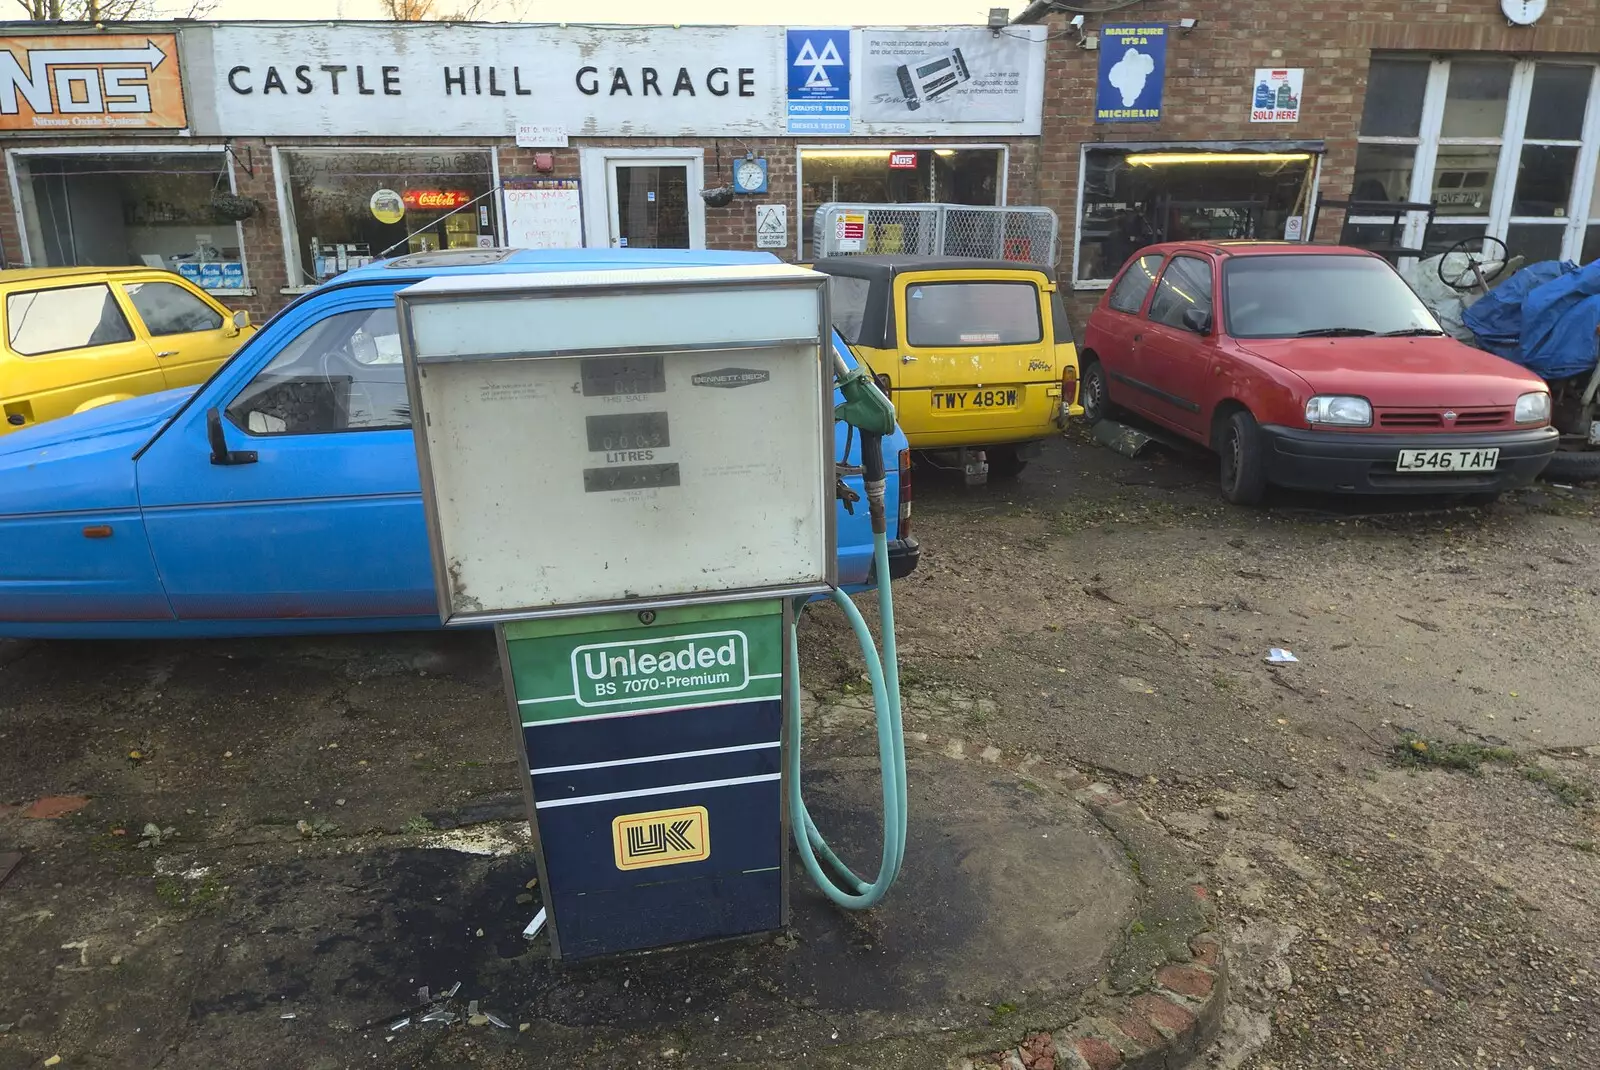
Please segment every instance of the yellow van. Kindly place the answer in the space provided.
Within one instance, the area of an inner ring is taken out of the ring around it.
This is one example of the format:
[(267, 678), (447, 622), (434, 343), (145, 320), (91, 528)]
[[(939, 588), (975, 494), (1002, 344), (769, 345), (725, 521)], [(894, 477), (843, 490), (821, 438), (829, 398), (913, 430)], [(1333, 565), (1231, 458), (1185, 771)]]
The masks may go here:
[(1057, 434), (1069, 418), (1083, 415), (1077, 399), (1078, 361), (1070, 325), (1050, 267), (1002, 260), (856, 255), (820, 258), (811, 267), (829, 276), (828, 294), (834, 326), (894, 402), (899, 423), (914, 450), (956, 451), (970, 481), (1017, 475), (1042, 440)]
[(203, 382), (253, 331), (247, 311), (232, 312), (175, 272), (141, 267), (10, 269), (0, 275), (0, 435), (119, 400)]

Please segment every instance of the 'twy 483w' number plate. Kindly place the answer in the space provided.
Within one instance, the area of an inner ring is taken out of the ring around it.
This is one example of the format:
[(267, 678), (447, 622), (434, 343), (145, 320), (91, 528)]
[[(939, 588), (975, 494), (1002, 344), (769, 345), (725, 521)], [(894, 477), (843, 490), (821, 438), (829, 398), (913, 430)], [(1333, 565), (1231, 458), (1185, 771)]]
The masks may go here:
[(934, 391), (931, 395), (931, 406), (934, 410), (995, 409), (1014, 407), (1018, 404), (1018, 389), (979, 389), (958, 392), (946, 391)]
[(1479, 472), (1496, 470), (1498, 459), (1499, 448), (1479, 449), (1410, 449), (1400, 451), (1396, 465), (1398, 472)]

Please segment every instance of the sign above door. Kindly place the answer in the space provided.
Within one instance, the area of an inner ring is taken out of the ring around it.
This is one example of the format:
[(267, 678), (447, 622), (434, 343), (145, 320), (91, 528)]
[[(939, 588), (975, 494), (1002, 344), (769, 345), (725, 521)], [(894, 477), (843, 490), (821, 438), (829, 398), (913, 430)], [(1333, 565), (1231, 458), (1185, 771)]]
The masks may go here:
[[(561, 132), (561, 138), (538, 137), (539, 144), (563, 143), (566, 137), (775, 136), (793, 132), (788, 30), (777, 26), (635, 27), (410, 23), (318, 23), (313, 34), (300, 22), (201, 25), (182, 32), (191, 129), (204, 136), (378, 136), (531, 138), (534, 128)], [(797, 76), (827, 78), (835, 95), (815, 106), (846, 110), (825, 133), (848, 136), (1037, 135), (1041, 124), (1046, 27), (1019, 26), (998, 37), (975, 27), (862, 28), (828, 31), (839, 39), (807, 59)]]

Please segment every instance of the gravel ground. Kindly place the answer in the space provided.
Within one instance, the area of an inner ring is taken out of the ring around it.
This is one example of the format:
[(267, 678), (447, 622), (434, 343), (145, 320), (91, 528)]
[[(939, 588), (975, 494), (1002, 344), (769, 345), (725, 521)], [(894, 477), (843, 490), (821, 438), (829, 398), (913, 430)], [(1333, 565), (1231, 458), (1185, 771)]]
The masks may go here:
[[(1106, 776), (1207, 856), (1235, 956), (1235, 1004), (1210, 1066), (1284, 1070), (1319, 1067), (1592, 1067), (1600, 1064), (1600, 912), (1600, 707), (1600, 492), (1540, 485), (1488, 509), (1281, 494), (1263, 511), (1228, 508), (1215, 493), (1213, 460), (1156, 446), (1132, 461), (1078, 441), (1054, 447), (1016, 482), (971, 491), (943, 473), (924, 473), (915, 507), (926, 557), (897, 600), (902, 657), (914, 688), (970, 695), (967, 713), (910, 711), (908, 727), (948, 731)], [(1290, 649), (1300, 661), (1279, 667), (1264, 661), (1270, 647)], [(847, 674), (843, 658), (832, 662), (812, 643), (819, 670)]]
[[(934, 469), (916, 473), (922, 566), (896, 589), (909, 730), (960, 738), (1113, 782), (1204, 857), (1232, 947), (1234, 1002), (1211, 1065), (1252, 1070), (1345, 1067), (1589, 1068), (1599, 1065), (1600, 713), (1600, 491), (1539, 486), (1486, 510), (1279, 494), (1264, 511), (1226, 507), (1215, 492), (1214, 461), (1156, 446), (1132, 461), (1076, 437), (1054, 444), (1014, 482), (973, 489)], [(221, 643), (0, 645), (0, 848), (25, 848), (33, 877), (0, 887), (0, 1031), (0, 1065), (30, 1066), (65, 1048), (72, 1066), (288, 1065), (331, 1068), (347, 1061), (293, 1040), (315, 1020), (345, 1039), (413, 984), (448, 984), (444, 964), (474, 963), (479, 976), (513, 985), (515, 947), (476, 935), (467, 914), (498, 924), (525, 913), (526, 867), (515, 857), (424, 850), (437, 829), (521, 813), (492, 644), (476, 635)], [(803, 641), (808, 686), (836, 693), (863, 687), (848, 632), (826, 607), (807, 620)], [(581, 1052), (590, 980), (526, 981), (522, 1005), (549, 1013), (552, 1045)], [(481, 1029), (437, 1049), (378, 1047), (379, 1065), (507, 1065)], [(94, 795), (94, 804), (54, 822), (6, 817), (6, 805), (70, 792)], [(181, 990), (188, 977), (221, 977), (232, 994)], [(1269, 647), (1292, 650), (1296, 664), (1268, 665)], [(451, 888), (476, 887), (475, 902), (451, 905)], [(339, 1006), (309, 1003), (310, 992), (338, 993)], [(206, 956), (209, 974), (187, 969), (184, 956)]]

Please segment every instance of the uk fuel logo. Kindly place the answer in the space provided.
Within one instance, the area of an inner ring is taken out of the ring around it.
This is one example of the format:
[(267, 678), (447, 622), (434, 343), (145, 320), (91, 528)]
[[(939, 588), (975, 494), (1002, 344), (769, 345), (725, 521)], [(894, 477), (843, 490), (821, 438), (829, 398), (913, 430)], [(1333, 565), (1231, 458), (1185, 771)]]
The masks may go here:
[(705, 807), (693, 806), (618, 816), (612, 822), (614, 861), (617, 868), (625, 872), (639, 869), (701, 861), (710, 857), (708, 813)]
[(89, 127), (180, 127), (186, 126), (176, 52), (176, 39), (172, 36), (97, 35), (92, 38), (69, 36), (0, 38), (0, 129), (67, 129)]

